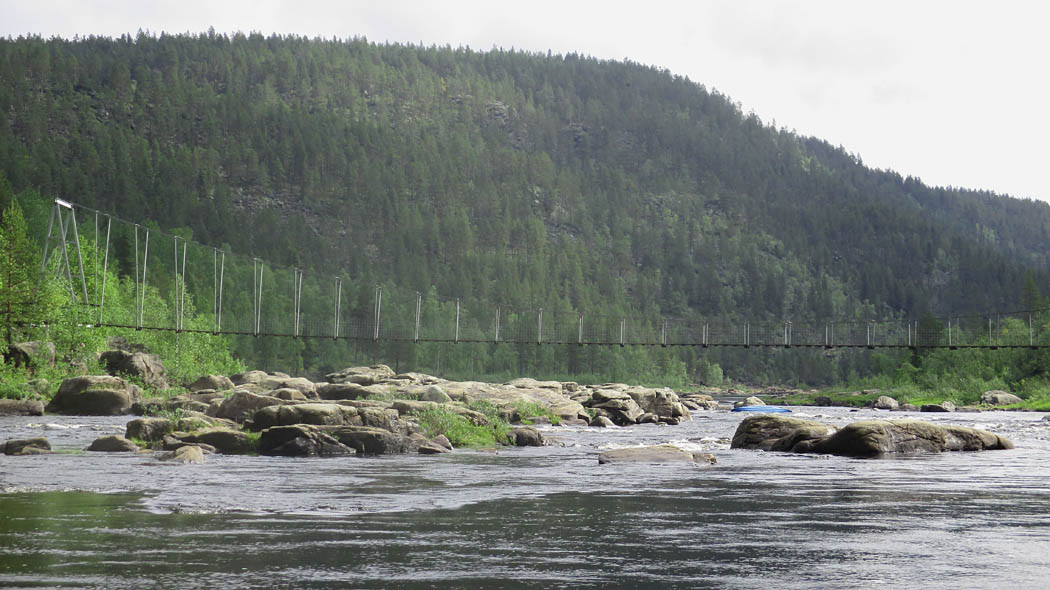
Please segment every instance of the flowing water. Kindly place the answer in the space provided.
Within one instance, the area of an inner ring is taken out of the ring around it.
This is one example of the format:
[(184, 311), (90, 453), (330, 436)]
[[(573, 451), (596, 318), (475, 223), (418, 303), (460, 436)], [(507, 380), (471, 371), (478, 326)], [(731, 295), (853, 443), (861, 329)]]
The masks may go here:
[[(1014, 450), (869, 460), (728, 450), (729, 439), (743, 415), (725, 412), (696, 413), (694, 420), (675, 427), (647, 425), (618, 429), (547, 427), (552, 447), (457, 452), (448, 455), (310, 459), (210, 455), (201, 466), (158, 463), (151, 455), (80, 453), (97, 436), (122, 432), (127, 418), (44, 417), (0, 419), (0, 440), (44, 435), (59, 454), (0, 458), (0, 587), (185, 588), (565, 587), (742, 588), (1044, 588), (1050, 586), (1050, 423), (1035, 413), (923, 414), (922, 419), (980, 427), (1005, 434), (1018, 445)], [(600, 449), (666, 442), (715, 455), (717, 465), (598, 465)], [(876, 413), (835, 408), (805, 408), (798, 413), (841, 425)]]

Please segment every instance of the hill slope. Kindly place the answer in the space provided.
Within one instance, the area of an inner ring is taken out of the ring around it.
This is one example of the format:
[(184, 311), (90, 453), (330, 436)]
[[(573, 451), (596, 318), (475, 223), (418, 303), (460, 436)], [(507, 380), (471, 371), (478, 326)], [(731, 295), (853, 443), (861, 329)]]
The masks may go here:
[(819, 140), (772, 128), (718, 93), (669, 72), (633, 64), (564, 56), (274, 37), (209, 35), (0, 41), (0, 167), (17, 191), (33, 186), (43, 194), (82, 202), (133, 220), (153, 219), (164, 228), (189, 227), (197, 240), (308, 268), (344, 267), (364, 285), (386, 280), (408, 289), (479, 302), (570, 308), (592, 313), (719, 314), (774, 319), (853, 318), (1023, 308), (1026, 283), (1048, 284), (1041, 262), (1050, 252), (1050, 206), (984, 193), (927, 187), (915, 179), (867, 168), (858, 158)]

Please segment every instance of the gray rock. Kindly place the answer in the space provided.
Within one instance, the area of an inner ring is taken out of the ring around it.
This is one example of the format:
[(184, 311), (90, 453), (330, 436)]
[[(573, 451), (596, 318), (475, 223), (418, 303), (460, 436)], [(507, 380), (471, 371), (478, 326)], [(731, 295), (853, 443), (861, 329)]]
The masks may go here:
[(361, 426), (343, 426), (341, 427), (323, 427), (322, 430), (333, 436), (341, 443), (356, 450), (358, 454), (370, 455), (397, 454), (416, 452), (420, 444), (418, 441), (408, 436), (373, 427)]
[(430, 442), (447, 450), (450, 451), (454, 450), (452, 443), (449, 440), (444, 434), (440, 434), (433, 438)]
[(762, 406), (766, 405), (764, 401), (756, 396), (750, 396), (743, 400), (734, 403), (734, 407), (751, 406)]
[(395, 374), (391, 368), (385, 365), (380, 364), (369, 367), (351, 367), (339, 372), (329, 374), (325, 376), (325, 381), (332, 383), (353, 383), (363, 385), (370, 385), (378, 383), (394, 378)]
[(637, 422), (639, 424), (645, 424), (660, 423), (660, 417), (656, 414), (647, 412), (640, 417)]
[(902, 403), (898, 408), (899, 411), (904, 411), (915, 412), (919, 411), (919, 407), (909, 403)]
[(175, 432), (173, 436), (183, 442), (194, 444), (204, 443), (213, 447), (221, 454), (249, 454), (257, 451), (253, 438), (248, 433), (222, 428), (209, 428), (189, 433)]
[(235, 374), (230, 377), (231, 382), (236, 386), (258, 383), (268, 378), (270, 375), (264, 371), (256, 370), (252, 370), (241, 373)]
[(0, 399), (0, 416), (41, 416), (44, 412), (44, 403), (38, 400), (22, 400)]
[(610, 427), (615, 426), (614, 422), (606, 416), (598, 415), (593, 418), (588, 426), (597, 427)]
[(800, 442), (823, 439), (834, 431), (833, 427), (817, 422), (770, 414), (747, 416), (738, 426), (732, 439), (731, 448), (762, 450), (791, 451)]
[(362, 422), (357, 408), (328, 403), (306, 403), (293, 405), (275, 405), (261, 408), (255, 411), (245, 426), (252, 430), (263, 430), (278, 426), (283, 426), (299, 424), (324, 425), (360, 425)]
[(99, 452), (138, 452), (139, 448), (135, 443), (122, 436), (114, 435), (97, 438), (86, 450), (88, 451)]
[(134, 403), (138, 401), (141, 395), (141, 389), (119, 377), (106, 376), (87, 376), (75, 377), (64, 380), (46, 410), (53, 413), (87, 415), (119, 415), (128, 413)]
[(104, 351), (100, 356), (100, 362), (105, 366), (107, 373), (114, 376), (127, 375), (139, 378), (147, 385), (159, 389), (167, 388), (166, 371), (159, 356), (142, 352), (129, 352), (121, 350)]
[(185, 464), (199, 464), (205, 462), (204, 452), (202, 448), (197, 445), (186, 444), (170, 452), (162, 455), (158, 455), (159, 460)]
[(259, 442), (259, 453), (266, 455), (289, 456), (341, 456), (355, 454), (354, 450), (341, 443), (337, 439), (313, 426), (304, 424), (284, 426), (277, 426), (263, 430)]
[(327, 400), (355, 400), (365, 398), (376, 393), (365, 386), (354, 383), (326, 383), (321, 385), (317, 388), (317, 392), (320, 399)]
[(231, 420), (242, 424), (249, 417), (251, 413), (262, 408), (277, 405), (289, 405), (295, 402), (292, 402), (269, 396), (258, 395), (242, 390), (236, 390), (233, 395), (221, 402), (215, 411), (214, 416)]
[(817, 422), (773, 415), (756, 415), (744, 418), (734, 435), (731, 448), (779, 451), (802, 453), (819, 453), (861, 457), (897, 453), (907, 454), (965, 450), (970, 451), (1014, 448), (1010, 441), (994, 433), (957, 426), (942, 426), (916, 420), (875, 420), (854, 422), (837, 431), (828, 425)]
[(175, 426), (172, 421), (164, 418), (137, 418), (127, 423), (125, 437), (129, 439), (137, 439), (148, 442), (161, 441), (165, 435), (169, 434), (175, 430)]
[(16, 439), (8, 440), (3, 446), (3, 451), (5, 455), (26, 455), (47, 453), (51, 452), (51, 446), (48, 440), (42, 436), (28, 439)]
[(427, 442), (420, 445), (418, 449), (418, 454), (440, 454), (452, 452), (450, 450), (438, 445), (431, 442)]
[(545, 445), (545, 441), (542, 435), (537, 429), (530, 427), (519, 427), (511, 430), (508, 434), (510, 444), (520, 447), (527, 446), (533, 446), (537, 447)]
[(899, 404), (897, 400), (891, 397), (883, 395), (878, 397), (873, 403), (872, 408), (886, 410), (895, 410), (899, 408)]
[(994, 390), (990, 391), (986, 391), (982, 395), (979, 401), (983, 404), (996, 406), (1001, 405), (1007, 405), (1020, 403), (1024, 400), (1017, 396), (1001, 390)]
[(920, 412), (954, 412), (957, 408), (953, 402), (945, 400), (940, 404), (923, 404), (920, 408)]
[(605, 451), (599, 454), (599, 464), (614, 463), (680, 463), (695, 464), (697, 460), (693, 453), (670, 445), (658, 445), (656, 446), (624, 448)]
[(217, 453), (217, 449), (210, 445), (198, 442), (194, 443), (181, 441), (172, 435), (166, 435), (162, 442), (162, 448), (166, 451), (176, 451), (182, 447), (193, 446), (200, 448), (204, 454), (213, 454)]
[(221, 375), (207, 375), (199, 378), (191, 384), (188, 388), (191, 392), (199, 392), (203, 390), (223, 391), (234, 389), (234, 383), (228, 377)]
[(439, 403), (446, 403), (452, 401), (451, 397), (438, 385), (429, 385), (420, 397), (420, 401), (427, 401)]

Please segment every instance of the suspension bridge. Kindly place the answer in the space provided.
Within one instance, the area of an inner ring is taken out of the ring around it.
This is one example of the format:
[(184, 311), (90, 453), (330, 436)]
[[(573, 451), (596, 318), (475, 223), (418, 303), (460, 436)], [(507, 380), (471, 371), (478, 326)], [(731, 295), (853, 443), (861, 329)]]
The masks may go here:
[[(590, 315), (574, 311), (514, 308), (500, 305), (465, 307), (457, 299), (386, 293), (377, 285), (365, 300), (359, 287), (351, 298), (348, 278), (280, 266), (151, 229), (87, 207), (56, 198), (47, 224), (40, 273), (59, 272), (72, 300), (84, 307), (89, 326), (193, 333), (398, 342), (564, 344), (609, 346), (826, 348), (999, 349), (1050, 349), (1050, 326), (1039, 325), (1040, 310), (962, 315), (920, 320), (902, 318), (855, 321), (760, 321), (698, 316), (693, 318)], [(123, 306), (106, 305), (107, 292), (115, 293), (110, 277), (117, 268), (132, 270), (132, 280), (124, 282)], [(211, 296), (211, 313), (197, 308)], [(187, 311), (187, 291), (196, 294), (196, 300)]]

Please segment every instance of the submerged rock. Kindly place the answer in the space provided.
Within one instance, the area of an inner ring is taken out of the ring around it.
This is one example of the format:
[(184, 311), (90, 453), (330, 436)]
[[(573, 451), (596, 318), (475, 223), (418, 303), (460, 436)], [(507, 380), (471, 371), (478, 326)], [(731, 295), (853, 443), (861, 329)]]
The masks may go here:
[(527, 446), (544, 446), (545, 442), (544, 438), (540, 432), (536, 429), (531, 427), (519, 427), (511, 430), (508, 434), (510, 443), (514, 446), (522, 447)]
[(417, 452), (421, 442), (412, 437), (378, 428), (363, 426), (343, 426), (341, 427), (323, 427), (322, 431), (329, 434), (343, 444), (356, 450), (358, 454), (371, 455), (394, 454)]
[(199, 464), (204, 462), (204, 452), (202, 448), (196, 445), (187, 444), (169, 452), (158, 455), (158, 460), (186, 464)]
[(730, 448), (828, 454), (862, 457), (899, 453), (905, 454), (1006, 449), (1013, 448), (1013, 444), (1005, 438), (990, 432), (953, 425), (938, 425), (916, 420), (874, 420), (854, 422), (836, 431), (830, 426), (819, 422), (772, 415), (754, 415), (744, 419), (738, 427)]
[(710, 462), (703, 454), (695, 454), (680, 448), (670, 445), (659, 445), (655, 446), (625, 448), (603, 451), (599, 456), (599, 464), (631, 462), (638, 463), (695, 463), (699, 460)]

